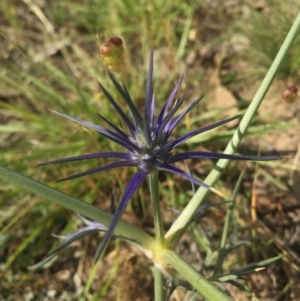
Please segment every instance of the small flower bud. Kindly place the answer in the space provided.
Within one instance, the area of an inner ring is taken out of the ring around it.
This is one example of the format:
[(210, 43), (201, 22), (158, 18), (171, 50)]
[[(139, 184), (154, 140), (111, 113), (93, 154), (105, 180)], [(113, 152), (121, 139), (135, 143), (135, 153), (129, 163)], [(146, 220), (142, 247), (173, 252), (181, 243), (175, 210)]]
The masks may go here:
[(296, 100), (297, 96), (298, 89), (294, 86), (291, 86), (287, 88), (282, 91), (281, 96), (284, 101), (288, 103), (292, 103)]
[(101, 46), (100, 51), (101, 54), (106, 67), (111, 71), (117, 72), (121, 72), (123, 68), (124, 64), (124, 53), (123, 40), (118, 37), (114, 37), (112, 38), (111, 38), (107, 41)]

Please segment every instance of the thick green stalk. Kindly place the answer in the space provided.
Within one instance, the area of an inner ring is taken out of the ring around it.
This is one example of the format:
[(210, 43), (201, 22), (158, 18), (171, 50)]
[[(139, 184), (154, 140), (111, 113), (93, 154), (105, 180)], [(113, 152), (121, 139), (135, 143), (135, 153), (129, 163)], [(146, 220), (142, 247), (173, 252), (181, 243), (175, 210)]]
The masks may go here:
[[(150, 194), (152, 207), (153, 211), (155, 231), (155, 247), (156, 251), (158, 251), (165, 247), (165, 240), (164, 235), (165, 235), (163, 226), (163, 222), (161, 214), (159, 199), (158, 178), (158, 171), (154, 171), (147, 177)], [(166, 297), (165, 281), (164, 277), (158, 269), (154, 265), (154, 289), (155, 301), (165, 301)]]
[[(299, 13), (285, 40), (265, 77), (253, 99), (232, 138), (223, 153), (229, 154), (233, 154), (244, 136), (248, 127), (250, 124), (253, 117), (257, 111), (275, 76), (283, 60), (294, 40), (300, 28), (300, 13)], [(198, 208), (203, 203), (209, 191), (204, 188), (200, 187), (195, 194), (186, 207), (170, 228), (166, 235), (167, 245), (176, 245), (188, 226)], [(230, 161), (226, 159), (220, 159), (217, 163), (215, 167), (210, 173), (205, 180), (206, 184), (213, 186), (219, 178), (222, 172)]]
[(154, 221), (155, 231), (156, 249), (160, 249), (165, 246), (165, 237), (164, 239), (165, 234), (163, 224), (160, 207), (159, 197), (158, 180), (158, 171), (154, 171), (149, 175), (147, 177), (150, 194), (152, 207), (153, 211)]
[(158, 256), (159, 256), (158, 260), (163, 263), (164, 266), (169, 268), (170, 266), (173, 268), (191, 284), (193, 288), (197, 290), (201, 295), (209, 301), (233, 301), (229, 296), (222, 292), (218, 289), (208, 280), (204, 276), (199, 273), (189, 264), (183, 259), (175, 252), (167, 249), (165, 249), (160, 252)]
[(156, 266), (154, 266), (154, 300), (157, 301), (165, 301), (166, 299), (166, 290), (165, 286), (166, 284), (166, 280), (164, 276)]

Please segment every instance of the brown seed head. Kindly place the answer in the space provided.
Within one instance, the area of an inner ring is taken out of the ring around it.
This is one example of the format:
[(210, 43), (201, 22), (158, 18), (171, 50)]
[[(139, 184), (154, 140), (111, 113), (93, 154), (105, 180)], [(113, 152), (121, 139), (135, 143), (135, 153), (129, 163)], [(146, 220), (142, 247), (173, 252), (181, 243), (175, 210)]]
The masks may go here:
[(122, 39), (118, 37), (113, 37), (111, 38), (110, 38), (108, 42), (110, 42), (115, 45), (122, 45), (123, 43)]
[(287, 88), (282, 91), (281, 96), (284, 101), (288, 103), (293, 103), (297, 98), (297, 94), (298, 90), (295, 86), (291, 86)]
[(112, 45), (108, 42), (107, 42), (101, 46), (100, 51), (103, 56), (107, 56), (111, 53), (112, 47)]

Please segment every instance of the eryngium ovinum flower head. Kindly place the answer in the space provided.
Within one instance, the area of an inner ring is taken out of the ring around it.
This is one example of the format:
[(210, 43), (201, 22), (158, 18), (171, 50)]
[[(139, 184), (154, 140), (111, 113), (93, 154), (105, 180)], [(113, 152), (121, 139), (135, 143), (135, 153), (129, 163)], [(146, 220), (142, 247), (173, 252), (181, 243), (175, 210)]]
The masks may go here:
[(72, 179), (119, 167), (130, 166), (137, 167), (137, 171), (133, 176), (126, 187), (114, 214), (113, 220), (108, 228), (95, 257), (98, 258), (113, 234), (115, 228), (126, 206), (134, 193), (149, 173), (155, 170), (168, 172), (179, 175), (197, 185), (212, 189), (211, 187), (197, 179), (188, 172), (183, 171), (173, 164), (177, 162), (189, 159), (218, 159), (223, 158), (235, 160), (273, 160), (279, 157), (272, 156), (258, 157), (238, 155), (231, 155), (219, 153), (200, 151), (193, 151), (183, 152), (175, 154), (174, 150), (187, 140), (199, 134), (218, 127), (239, 117), (237, 116), (223, 120), (199, 129), (196, 129), (175, 139), (171, 139), (170, 136), (176, 126), (189, 111), (199, 103), (202, 97), (195, 99), (177, 115), (176, 114), (184, 101), (183, 97), (174, 101), (176, 95), (184, 76), (181, 76), (168, 98), (157, 117), (155, 117), (155, 95), (153, 92), (153, 53), (151, 50), (146, 90), (144, 113), (140, 113), (134, 104), (124, 84), (119, 84), (113, 75), (109, 71), (109, 75), (113, 84), (129, 108), (130, 114), (129, 118), (120, 106), (106, 89), (99, 83), (100, 88), (105, 95), (107, 99), (127, 127), (127, 132), (120, 129), (99, 113), (100, 118), (107, 124), (108, 128), (98, 125), (54, 111), (53, 112), (81, 125), (95, 130), (102, 135), (125, 148), (126, 152), (101, 152), (66, 158), (45, 162), (40, 165), (43, 165), (99, 158), (107, 158), (118, 159), (118, 161), (67, 177), (58, 181), (62, 181)]

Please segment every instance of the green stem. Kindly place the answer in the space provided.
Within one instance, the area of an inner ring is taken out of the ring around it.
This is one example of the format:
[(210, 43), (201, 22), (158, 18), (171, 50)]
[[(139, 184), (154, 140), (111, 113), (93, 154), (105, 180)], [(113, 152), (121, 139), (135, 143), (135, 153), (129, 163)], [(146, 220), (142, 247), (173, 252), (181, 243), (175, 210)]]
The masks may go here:
[(147, 176), (149, 191), (150, 191), (151, 201), (153, 211), (154, 221), (155, 231), (156, 249), (160, 249), (165, 246), (164, 230), (162, 218), (161, 214), (159, 198), (158, 179), (158, 171), (155, 171), (151, 173), (151, 174)]
[[(228, 144), (224, 152), (226, 154), (233, 154), (244, 136), (248, 127), (250, 124), (253, 117), (257, 111), (275, 76), (279, 68), (279, 67), (293, 42), (300, 28), (300, 13), (299, 13), (285, 40), (265, 77), (253, 99), (232, 138)], [(202, 187), (200, 187), (183, 211), (166, 234), (166, 240), (168, 245), (176, 245), (188, 226), (198, 208), (204, 201), (209, 191)], [(229, 159), (220, 159), (217, 163), (215, 167), (210, 173), (205, 180), (205, 183), (212, 186), (217, 182), (222, 172), (229, 163)]]
[(166, 291), (165, 287), (166, 283), (166, 280), (164, 276), (156, 266), (154, 266), (154, 300), (157, 301), (165, 301), (166, 299)]
[(163, 263), (165, 267), (171, 266), (173, 268), (189, 282), (192, 286), (195, 289), (205, 298), (209, 301), (233, 301), (230, 297), (222, 292), (218, 289), (209, 281), (205, 277), (199, 273), (190, 265), (175, 252), (167, 249), (163, 249), (159, 254), (159, 261)]
[(220, 248), (216, 264), (216, 266), (214, 274), (220, 274), (222, 271), (222, 267), (225, 256), (226, 257), (227, 253), (226, 244), (229, 232), (229, 227), (232, 221), (233, 216), (233, 212), (235, 204), (235, 201), (240, 187), (243, 177), (245, 173), (245, 169), (240, 175), (234, 189), (232, 196), (232, 202), (229, 204), (227, 209), (225, 221), (223, 229), (222, 236), (220, 244)]
[[(155, 249), (160, 250), (165, 247), (165, 243), (163, 222), (161, 214), (159, 198), (158, 179), (158, 171), (154, 171), (147, 177), (151, 200), (154, 218), (155, 234), (155, 242), (156, 244)], [(158, 269), (154, 266), (154, 287), (155, 301), (165, 301), (166, 298), (165, 281), (164, 277)]]

